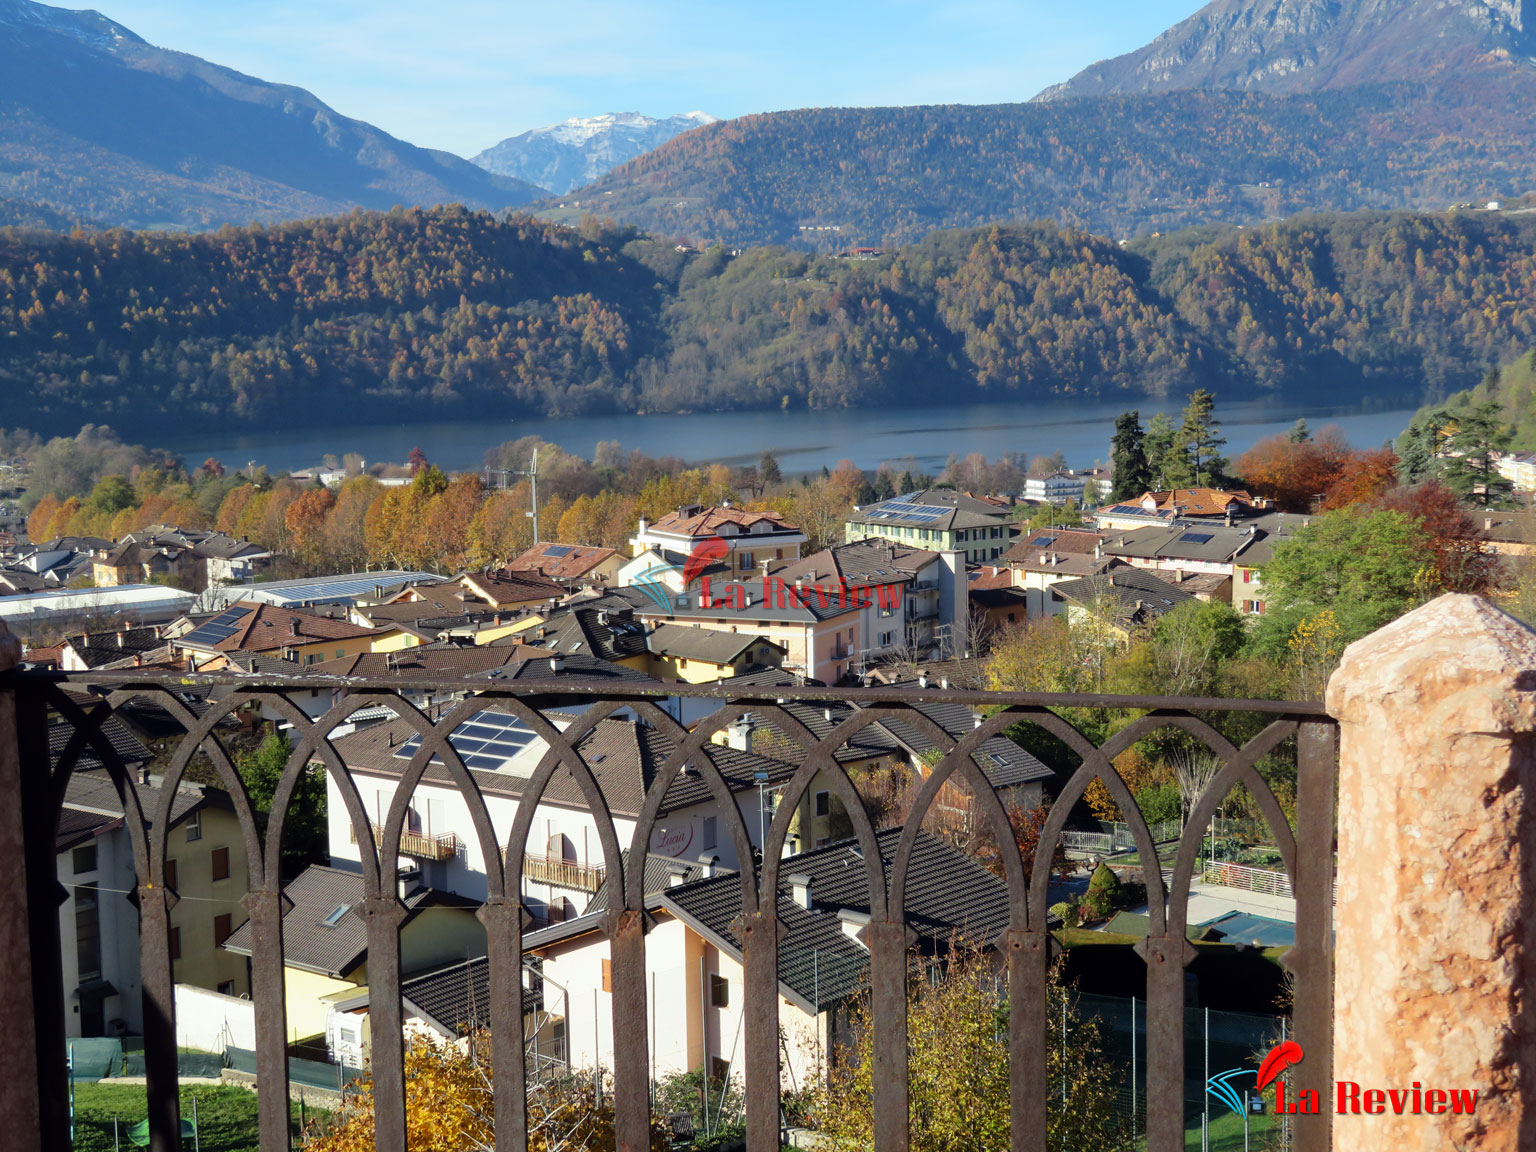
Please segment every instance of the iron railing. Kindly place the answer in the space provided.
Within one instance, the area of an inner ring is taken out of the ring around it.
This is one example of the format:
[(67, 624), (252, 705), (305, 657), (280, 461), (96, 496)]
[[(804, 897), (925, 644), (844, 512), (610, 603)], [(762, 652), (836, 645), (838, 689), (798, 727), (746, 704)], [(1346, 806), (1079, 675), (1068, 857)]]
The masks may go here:
[[(738, 860), (754, 861), (751, 832), (713, 760), (711, 737), (748, 712), (801, 750), (757, 864), (743, 874), (736, 936), (742, 945), (747, 1148), (775, 1152), (780, 1146), (780, 861), (794, 815), (813, 779), (839, 796), (862, 852), (869, 898), (867, 986), (873, 1021), (874, 1146), (880, 1152), (908, 1149), (908, 930), (903, 911), (919, 824), (952, 775), (966, 784), (999, 844), (1012, 844), (1006, 810), (971, 753), (1020, 721), (1038, 725), (1068, 747), (1081, 764), (1063, 781), (1040, 840), (1047, 860), (1073, 807), (1094, 778), (1102, 779), (1129, 820), (1142, 860), (1157, 860), (1155, 842), (1112, 761), (1158, 729), (1176, 728), (1207, 747), (1223, 765), (1189, 815), (1189, 828), (1201, 831), (1234, 786), (1245, 786), (1267, 818), (1297, 899), (1296, 943), (1284, 960), (1296, 977), (1292, 1033), (1309, 1055), (1292, 1070), (1295, 1089), (1329, 1090), (1332, 1029), (1332, 903), (1336, 726), (1319, 705), (1270, 701), (996, 693), (931, 688), (635, 687), (579, 682), (494, 686), (456, 703), (434, 722), (387, 679), (323, 682), (347, 693), (330, 712), (312, 719), (287, 694), (309, 691), (320, 677), (170, 676), (135, 671), (58, 674), (0, 671), (0, 873), (12, 879), (13, 896), (0, 905), (0, 1120), (10, 1148), (31, 1152), (69, 1147), (56, 836), (67, 780), (86, 751), (104, 763), (124, 805), (135, 861), (150, 1147), (165, 1152), (181, 1147), (169, 919), (176, 898), (163, 884), (170, 798), (196, 752), (202, 751), (233, 800), (246, 847), (261, 1152), (289, 1149), (281, 853), (286, 809), (301, 772), (322, 761), (360, 839), (366, 898), (352, 910), (366, 922), (378, 1152), (406, 1152), (399, 930), (406, 914), (394, 883), (409, 799), (433, 758), (443, 764), (468, 806), (489, 894), (478, 914), (486, 930), (491, 987), (496, 1146), (524, 1152), (528, 1142), (521, 991), (524, 851), (501, 852), (481, 789), (447, 738), (466, 718), (491, 705), (518, 715), (548, 747), (523, 791), (506, 845), (527, 845), (538, 801), (557, 771), (569, 771), (589, 800), (614, 897), (602, 921), (611, 956), (612, 1078), (618, 1149), (639, 1152), (650, 1146), (645, 873), (624, 861), (643, 859), (672, 781), (686, 764), (707, 782)], [(1146, 1142), (1147, 1152), (1178, 1152), (1185, 1147), (1185, 970), (1197, 954), (1185, 934), (1190, 885), (1201, 837), (1181, 840), (1167, 890), (1148, 869), (1150, 931), (1137, 949), (1146, 966)], [(1010, 925), (996, 941), (1009, 984), (1011, 1150), (1044, 1152), (1047, 1147), (1047, 980), (1054, 942), (1047, 925), (1049, 871), (1009, 850), (1002, 855)], [(948, 754), (925, 777), (887, 876), (871, 818), (834, 752), (870, 724), (893, 718), (917, 727)], [(596, 778), (576, 747), (600, 720), (622, 709), (673, 736), (677, 749), (657, 768), (627, 842), (621, 840)], [(403, 770), (378, 841), (357, 787), (328, 737), (352, 712), (385, 703), (421, 733), (420, 746)], [(254, 702), (290, 721), (295, 748), (266, 822), (257, 818), (219, 737), (221, 721)], [(186, 729), (149, 811), (101, 725), (118, 707), (148, 697)], [(1257, 770), (1257, 762), (1293, 740), (1298, 771), (1296, 833)], [(1064, 708), (1115, 708), (1141, 713), (1099, 747), (1059, 714)], [(954, 738), (912, 706), (918, 701), (962, 704), (989, 711), (979, 725)], [(852, 704), (854, 711), (819, 740), (783, 706), (789, 701)], [(1295, 1152), (1325, 1152), (1331, 1141), (1329, 1116), (1293, 1116)], [(659, 704), (677, 694), (718, 702), (718, 709), (685, 730)], [(1211, 721), (1233, 712), (1259, 716), (1263, 725), (1239, 747)], [(50, 711), (75, 729), (55, 764), (48, 749)], [(597, 700), (562, 730), (543, 710)], [(411, 680), (410, 690), (462, 694), (466, 682)], [(198, 686), (211, 691), (212, 706), (197, 714), (183, 700)], [(101, 702), (82, 706), (62, 689), (94, 688)]]

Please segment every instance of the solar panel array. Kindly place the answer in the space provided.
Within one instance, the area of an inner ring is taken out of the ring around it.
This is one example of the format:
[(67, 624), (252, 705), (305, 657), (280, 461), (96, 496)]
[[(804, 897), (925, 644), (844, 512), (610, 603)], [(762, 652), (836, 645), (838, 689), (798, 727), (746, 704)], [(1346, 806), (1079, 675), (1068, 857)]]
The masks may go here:
[(891, 501), (879, 506), (872, 515), (872, 519), (906, 520), (915, 523), (930, 523), (947, 515), (952, 509), (942, 506), (924, 505), (901, 501)]
[(1047, 535), (1038, 537), (1030, 541), (1029, 547), (1048, 547), (1054, 543), (1055, 537)]
[(1182, 543), (1201, 544), (1209, 543), (1213, 538), (1213, 534), (1203, 533), (1185, 533), (1179, 537), (1178, 542)]
[[(519, 719), (504, 713), (482, 710), (464, 722), (449, 736), (449, 742), (469, 769), (488, 771), (504, 771), (515, 756), (537, 738)], [(413, 735), (401, 744), (394, 753), (395, 758), (410, 760), (420, 747), (420, 735)], [(433, 760), (440, 763), (440, 757)]]
[(562, 558), (569, 555), (574, 550), (574, 546), (556, 545), (551, 545), (546, 547), (544, 551), (546, 555), (551, 557)]
[(225, 611), (200, 626), (182, 638), (181, 643), (191, 646), (215, 647), (219, 643), (233, 635), (239, 630), (240, 624), (251, 610), (247, 608), (233, 608)]

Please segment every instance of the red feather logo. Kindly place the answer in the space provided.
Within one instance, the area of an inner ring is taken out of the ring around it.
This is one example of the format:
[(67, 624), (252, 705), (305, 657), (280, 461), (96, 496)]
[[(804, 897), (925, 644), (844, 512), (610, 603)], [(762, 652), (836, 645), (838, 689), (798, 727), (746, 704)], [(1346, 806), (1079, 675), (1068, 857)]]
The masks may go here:
[(1300, 1045), (1293, 1041), (1285, 1041), (1272, 1049), (1260, 1066), (1257, 1077), (1256, 1091), (1261, 1091), (1292, 1065), (1302, 1060), (1304, 1053)]
[(708, 567), (714, 562), (725, 558), (728, 552), (728, 547), (724, 540), (714, 537), (700, 543), (694, 547), (683, 569), (683, 584), (685, 588)]

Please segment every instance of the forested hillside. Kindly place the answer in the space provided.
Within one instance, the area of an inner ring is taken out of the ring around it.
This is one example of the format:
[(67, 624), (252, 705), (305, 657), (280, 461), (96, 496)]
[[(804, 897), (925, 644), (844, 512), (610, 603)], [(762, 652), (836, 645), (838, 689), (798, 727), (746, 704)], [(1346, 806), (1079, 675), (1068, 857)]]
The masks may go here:
[(1515, 195), (1536, 188), (1536, 155), (1528, 128), (1536, 114), (1536, 84), (1494, 84), (1398, 83), (1292, 95), (1202, 91), (1009, 105), (803, 110), (744, 117), (692, 131), (538, 211), (558, 220), (593, 211), (657, 233), (731, 245), (781, 243), (820, 248), (913, 241), (935, 229), (1044, 218), (1119, 238), (1213, 222), (1256, 223), (1305, 211), (1376, 209), (1443, 210), (1449, 203)]
[(1536, 216), (1491, 214), (1314, 216), (1254, 230), (1178, 234), (1127, 246), (1050, 224), (944, 232), (874, 261), (838, 260), (782, 249), (688, 253), (630, 231), (587, 223), (578, 230), (450, 208), (354, 214), (322, 221), (194, 235), (119, 232), (65, 235), (0, 229), (0, 423), (52, 434), (102, 422), (150, 439), (166, 425), (301, 426), (414, 418), (801, 406), (1022, 399), (1049, 394), (1178, 394), (1203, 385), (1233, 398), (1267, 388), (1339, 396), (1366, 391), (1402, 404), (1476, 384), (1488, 369), (1536, 345)]

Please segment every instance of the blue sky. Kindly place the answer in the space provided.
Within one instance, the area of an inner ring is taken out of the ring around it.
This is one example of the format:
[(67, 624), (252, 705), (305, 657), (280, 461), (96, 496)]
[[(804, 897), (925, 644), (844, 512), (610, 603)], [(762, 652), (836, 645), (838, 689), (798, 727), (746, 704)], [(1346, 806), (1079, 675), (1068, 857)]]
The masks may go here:
[(369, 121), (413, 143), (470, 155), (509, 135), (574, 116), (621, 110), (663, 115), (698, 109), (723, 117), (809, 106), (1021, 101), (1098, 59), (1134, 49), (1201, 6), (1200, 0), (1101, 0), (1091, 7), (1052, 0), (885, 0), (782, 0), (761, 4), (668, 0), (599, 0), (531, 5), (490, 0), (304, 0), (94, 0), (103, 12), (157, 45), (185, 51), (266, 79), (305, 87), (346, 115)]

